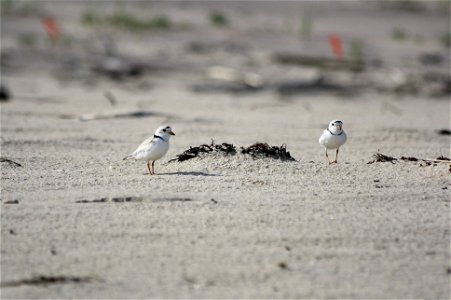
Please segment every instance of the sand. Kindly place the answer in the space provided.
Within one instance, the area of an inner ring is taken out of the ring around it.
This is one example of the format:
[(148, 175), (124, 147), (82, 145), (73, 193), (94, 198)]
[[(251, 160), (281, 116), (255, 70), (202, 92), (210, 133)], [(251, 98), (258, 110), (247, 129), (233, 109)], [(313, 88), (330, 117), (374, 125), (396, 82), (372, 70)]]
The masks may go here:
[[(203, 74), (168, 74), (149, 76), (150, 86), (138, 89), (133, 85), (104, 80), (93, 86), (74, 81), (61, 81), (51, 71), (2, 73), (2, 79), (17, 96), (1, 105), (1, 155), (22, 165), (1, 164), (1, 298), (6, 299), (31, 298), (408, 298), (450, 298), (450, 185), (449, 165), (440, 163), (427, 165), (424, 161), (369, 162), (377, 151), (394, 157), (409, 156), (426, 159), (450, 155), (450, 138), (435, 132), (450, 125), (450, 99), (368, 92), (349, 97), (328, 93), (302, 94), (286, 99), (270, 91), (249, 94), (193, 93), (189, 85), (202, 80)], [(207, 155), (183, 162), (167, 162), (191, 146), (210, 143), (212, 139), (217, 143), (228, 142), (240, 147), (259, 142), (286, 146), (296, 161), (286, 162), (268, 158), (257, 159), (241, 154), (233, 156)], [(120, 160), (162, 124), (169, 124), (176, 133), (166, 156), (155, 164), (156, 176), (147, 176), (145, 163)], [(343, 121), (349, 140), (340, 150), (339, 164), (329, 166), (317, 140), (329, 121), (337, 118)], [(66, 116), (113, 110), (103, 94), (107, 89), (119, 100), (115, 110), (144, 109), (163, 115), (141, 118), (116, 118), (83, 122)]]

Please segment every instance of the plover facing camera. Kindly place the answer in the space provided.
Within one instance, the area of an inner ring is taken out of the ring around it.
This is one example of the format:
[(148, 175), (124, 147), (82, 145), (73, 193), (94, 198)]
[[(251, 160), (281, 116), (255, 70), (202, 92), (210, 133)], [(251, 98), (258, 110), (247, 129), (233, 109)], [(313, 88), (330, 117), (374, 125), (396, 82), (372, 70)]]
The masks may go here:
[[(323, 134), (320, 136), (319, 141), (320, 145), (324, 147), (326, 157), (330, 165), (331, 164), (337, 163), (337, 159), (339, 151), (339, 147), (343, 145), (346, 142), (347, 138), (346, 134), (343, 129), (343, 122), (338, 120), (334, 120), (329, 124), (328, 128), (324, 130)], [(327, 150), (330, 149), (336, 149), (336, 155), (335, 160), (331, 162), (328, 155)]]
[[(134, 152), (127, 156), (122, 159), (125, 160), (131, 158), (138, 160), (147, 161), (147, 166), (149, 175), (154, 175), (154, 165), (155, 161), (163, 157), (167, 152), (169, 148), (169, 140), (171, 135), (175, 135), (170, 126), (160, 126), (155, 132), (155, 134), (142, 142)], [(152, 161), (152, 168), (150, 168), (150, 161)]]

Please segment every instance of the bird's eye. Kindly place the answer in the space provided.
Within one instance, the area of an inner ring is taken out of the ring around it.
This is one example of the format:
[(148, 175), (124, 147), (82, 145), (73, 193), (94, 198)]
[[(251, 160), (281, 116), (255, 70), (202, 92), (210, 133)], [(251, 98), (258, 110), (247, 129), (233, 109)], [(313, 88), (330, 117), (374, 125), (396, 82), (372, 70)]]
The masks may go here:
[(166, 129), (163, 129), (163, 132), (166, 132)]

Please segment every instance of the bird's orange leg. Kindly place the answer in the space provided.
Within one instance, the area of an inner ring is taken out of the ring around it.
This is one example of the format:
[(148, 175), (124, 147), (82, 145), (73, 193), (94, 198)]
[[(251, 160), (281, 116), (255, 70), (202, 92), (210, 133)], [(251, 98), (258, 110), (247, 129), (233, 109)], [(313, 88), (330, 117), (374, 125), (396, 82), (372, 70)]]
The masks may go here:
[(152, 175), (150, 168), (150, 161), (148, 161), (147, 166), (149, 174), (150, 175)]
[(325, 154), (329, 164), (330, 166), (331, 162), (328, 155), (327, 150), (327, 148), (325, 148)]
[(154, 169), (154, 162), (156, 161), (152, 161), (152, 175), (154, 175), (155, 174)]

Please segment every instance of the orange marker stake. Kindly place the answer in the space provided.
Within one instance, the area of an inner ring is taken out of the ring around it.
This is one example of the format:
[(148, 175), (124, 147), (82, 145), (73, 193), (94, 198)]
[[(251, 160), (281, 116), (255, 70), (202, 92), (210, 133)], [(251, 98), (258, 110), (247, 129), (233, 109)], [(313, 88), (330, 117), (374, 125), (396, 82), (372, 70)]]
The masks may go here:
[(335, 35), (330, 35), (329, 38), (330, 48), (331, 46), (332, 51), (337, 58), (342, 58), (343, 56), (343, 52), (342, 43), (340, 37), (334, 34)]
[(47, 17), (42, 20), (42, 24), (49, 37), (52, 39), (56, 39), (59, 38), (60, 34), (60, 31), (58, 25), (55, 20), (51, 17)]

